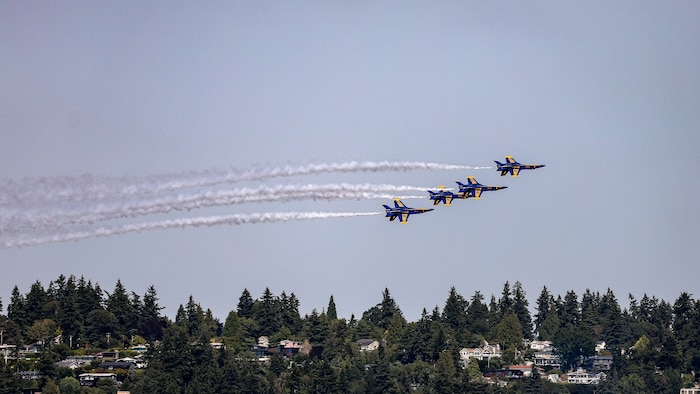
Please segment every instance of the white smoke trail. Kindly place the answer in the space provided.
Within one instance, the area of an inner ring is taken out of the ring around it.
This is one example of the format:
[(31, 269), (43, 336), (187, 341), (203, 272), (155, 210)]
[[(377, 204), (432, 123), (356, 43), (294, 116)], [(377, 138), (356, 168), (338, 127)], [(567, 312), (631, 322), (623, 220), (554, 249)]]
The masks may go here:
[(247, 181), (258, 181), (273, 178), (328, 173), (409, 171), (424, 170), (477, 170), (494, 168), (487, 166), (473, 166), (428, 162), (395, 161), (365, 162), (351, 161), (339, 163), (313, 164), (298, 166), (287, 166), (264, 168), (255, 168), (242, 171), (238, 170), (216, 170), (137, 177), (101, 177), (94, 175), (86, 175), (75, 177), (28, 178), (21, 180), (7, 180), (0, 183), (0, 204), (23, 206), (30, 204), (57, 201), (65, 202), (70, 201), (78, 202), (145, 194), (224, 184), (230, 184)]
[(345, 184), (307, 185), (282, 185), (274, 187), (243, 188), (231, 190), (207, 191), (191, 194), (150, 198), (145, 200), (83, 206), (73, 209), (60, 209), (53, 207), (50, 211), (39, 212), (31, 210), (15, 211), (13, 215), (0, 214), (0, 232), (14, 234), (36, 229), (95, 222), (120, 218), (133, 218), (138, 216), (175, 211), (181, 211), (220, 206), (260, 202), (285, 202), (306, 199), (329, 201), (343, 199), (384, 199), (401, 198), (405, 199), (424, 198), (426, 196), (398, 196), (384, 192), (426, 191), (427, 187), (381, 184)]
[(119, 226), (105, 227), (69, 232), (64, 232), (52, 235), (17, 238), (0, 241), (0, 248), (15, 248), (70, 241), (77, 241), (90, 238), (103, 237), (128, 233), (179, 228), (225, 225), (236, 225), (272, 222), (284, 222), (294, 220), (306, 220), (378, 215), (382, 212), (278, 212), (276, 213), (238, 214), (220, 216), (174, 219), (142, 223), (127, 224)]

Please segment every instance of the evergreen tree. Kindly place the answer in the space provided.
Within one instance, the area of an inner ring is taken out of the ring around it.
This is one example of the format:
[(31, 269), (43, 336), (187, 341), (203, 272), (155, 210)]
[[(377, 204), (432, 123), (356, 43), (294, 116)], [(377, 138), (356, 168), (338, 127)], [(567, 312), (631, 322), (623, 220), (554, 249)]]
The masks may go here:
[(60, 315), (56, 316), (58, 324), (61, 329), (64, 342), (69, 343), (71, 342), (70, 338), (73, 337), (77, 339), (80, 334), (83, 330), (82, 323), (82, 318), (78, 307), (77, 292), (75, 277), (71, 275), (59, 289), (58, 299)]
[(512, 311), (503, 317), (493, 330), (493, 339), (503, 345), (503, 357), (504, 363), (511, 363), (516, 362), (519, 355), (519, 349), (522, 348), (522, 327), (518, 318)]
[(513, 301), (511, 297), (511, 293), (510, 286), (507, 280), (503, 288), (502, 295), (498, 302), (499, 317), (502, 318), (507, 314), (513, 311)]
[(331, 294), (330, 299), (328, 304), (327, 315), (330, 320), (337, 320), (337, 316), (336, 305), (334, 301), (333, 294), (332, 296)]
[(554, 300), (552, 296), (548, 290), (546, 286), (544, 286), (536, 302), (536, 308), (537, 312), (535, 315), (534, 326), (535, 324), (535, 330), (538, 334), (538, 335), (541, 340), (540, 326), (541, 328), (542, 324), (547, 318), (551, 309), (552, 304), (554, 304)]
[(550, 310), (545, 319), (541, 323), (538, 329), (538, 335), (541, 340), (545, 340), (552, 341), (555, 337), (561, 325), (559, 320), (557, 308), (557, 304), (553, 301), (550, 305)]
[(629, 326), (625, 324), (620, 307), (612, 290), (608, 289), (607, 293), (602, 297), (599, 307), (599, 313), (601, 320), (605, 322), (603, 329), (603, 338), (610, 347), (618, 347), (622, 348), (627, 341), (630, 340), (630, 335), (631, 331)]
[(141, 312), (141, 333), (149, 341), (162, 339), (163, 331), (166, 322), (164, 320), (161, 316), (160, 311), (165, 308), (159, 306), (158, 301), (157, 292), (152, 284), (147, 290), (143, 298), (143, 306)]
[(120, 280), (118, 279), (113, 292), (107, 297), (106, 306), (106, 310), (114, 315), (117, 321), (116, 332), (111, 333), (116, 337), (128, 333), (131, 328), (136, 328), (138, 319), (137, 318), (136, 313), (125, 289)]
[(277, 332), (282, 327), (282, 307), (278, 298), (273, 295), (269, 288), (266, 288), (260, 301), (257, 308), (255, 310), (254, 315), (255, 319), (259, 325), (262, 334), (269, 336)]
[(237, 313), (239, 317), (246, 318), (253, 318), (253, 309), (254, 301), (246, 287), (242, 293), (237, 306)]
[(532, 320), (528, 306), (529, 304), (525, 296), (525, 293), (520, 282), (516, 281), (513, 288), (513, 310), (517, 317), (522, 327), (522, 337), (529, 340), (533, 340), (532, 325)]
[(196, 337), (200, 335), (201, 331), (200, 330), (202, 322), (204, 318), (204, 314), (200, 304), (195, 302), (191, 294), (185, 307), (185, 326), (187, 330), (188, 335), (192, 337)]
[[(472, 297), (467, 309), (467, 325), (472, 334), (482, 337), (486, 336), (489, 330), (489, 311), (487, 306), (483, 303), (484, 297), (478, 290)], [(476, 341), (472, 340), (472, 345), (477, 345), (482, 341)]]
[(574, 330), (579, 328), (580, 316), (580, 307), (578, 301), (578, 297), (575, 292), (572, 290), (566, 293), (559, 315), (560, 324), (562, 329), (570, 329)]
[(442, 322), (449, 328), (455, 332), (462, 332), (467, 330), (467, 311), (468, 303), (461, 295), (457, 293), (455, 287), (452, 286), (444, 307), (442, 317)]
[(293, 292), (287, 297), (284, 290), (281, 295), (280, 300), (282, 311), (281, 324), (292, 332), (297, 332), (301, 330), (301, 318), (299, 314), (299, 301)]
[(26, 308), (26, 302), (24, 296), (20, 293), (19, 288), (15, 285), (12, 291), (11, 295), (10, 304), (8, 305), (7, 314), (8, 319), (13, 322), (22, 329), (28, 325), (28, 317)]
[(27, 323), (32, 324), (33, 322), (47, 317), (44, 309), (48, 300), (47, 294), (38, 279), (31, 287), (30, 291), (26, 296), (26, 309)]
[(599, 311), (601, 300), (600, 293), (593, 293), (587, 288), (582, 297), (580, 306), (581, 314), (580, 328), (584, 331), (592, 335), (595, 340), (602, 340), (603, 325), (601, 322), (601, 317)]
[(444, 394), (454, 393), (457, 383), (457, 373), (453, 358), (449, 351), (442, 351), (435, 365), (435, 371), (430, 380), (430, 386), (434, 392), (439, 394), (446, 393)]
[(696, 321), (694, 314), (696, 313), (694, 301), (687, 292), (682, 292), (673, 305), (673, 332), (678, 342), (682, 348), (687, 349), (691, 348), (694, 337), (698, 330), (692, 326)]

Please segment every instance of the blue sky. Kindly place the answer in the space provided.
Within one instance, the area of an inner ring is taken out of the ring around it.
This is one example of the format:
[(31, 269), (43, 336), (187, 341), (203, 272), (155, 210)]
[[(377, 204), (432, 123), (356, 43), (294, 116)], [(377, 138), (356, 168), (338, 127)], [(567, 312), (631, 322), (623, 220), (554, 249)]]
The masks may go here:
[[(341, 317), (357, 316), (380, 301), (386, 287), (410, 321), (418, 318), (423, 308), (443, 307), (451, 286), (468, 299), (478, 290), (487, 297), (500, 295), (504, 282), (521, 281), (532, 306), (544, 285), (554, 293), (613, 290), (624, 306), (629, 292), (639, 299), (645, 293), (673, 302), (683, 290), (698, 296), (698, 183), (694, 176), (700, 168), (700, 43), (699, 6), (691, 2), (441, 2), (224, 2), (190, 3), (92, 2), (52, 3), (33, 1), (0, 3), (0, 177), (5, 185), (29, 177), (61, 177), (85, 174), (135, 177), (211, 170), (360, 161), (417, 161), (487, 166), (507, 155), (548, 166), (513, 179), (489, 169), (311, 175), (215, 187), (210, 190), (230, 190), (242, 187), (338, 183), (386, 183), (398, 185), (450, 186), (472, 174), (482, 183), (510, 187), (414, 217), (405, 227), (376, 216), (265, 224), (162, 230), (20, 248), (0, 249), (0, 296), (6, 306), (15, 284), (25, 293), (37, 278), (45, 285), (60, 275), (83, 275), (110, 292), (119, 278), (128, 290), (142, 295), (153, 283), (170, 318), (189, 296), (223, 320), (246, 287), (257, 298), (267, 286), (274, 293), (296, 293), (302, 314), (325, 308), (332, 293)], [(277, 211), (379, 212), (386, 199), (243, 204), (128, 219), (128, 224), (175, 218)], [(426, 199), (405, 201), (409, 205), (426, 208), (431, 203)]]

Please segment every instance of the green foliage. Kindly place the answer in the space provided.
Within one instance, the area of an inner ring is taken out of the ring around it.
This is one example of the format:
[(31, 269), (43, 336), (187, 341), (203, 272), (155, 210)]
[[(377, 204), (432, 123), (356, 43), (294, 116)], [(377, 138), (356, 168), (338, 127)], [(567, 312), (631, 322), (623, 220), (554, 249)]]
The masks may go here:
[(76, 378), (72, 377), (66, 377), (61, 379), (59, 383), (60, 394), (80, 394), (80, 383)]
[[(603, 393), (645, 392), (677, 393), (681, 386), (693, 384), (691, 372), (700, 370), (700, 303), (684, 292), (673, 304), (645, 295), (638, 301), (629, 295), (630, 308), (623, 311), (611, 289), (602, 295), (586, 290), (580, 298), (572, 291), (554, 298), (545, 286), (538, 299), (534, 319), (530, 316), (525, 291), (519, 282), (505, 284), (500, 298), (492, 297), (488, 306), (478, 290), (468, 302), (452, 286), (442, 310), (436, 306), (430, 313), (424, 308), (418, 321), (408, 322), (386, 288), (379, 303), (367, 309), (360, 320), (338, 319), (335, 302), (331, 295), (327, 310), (300, 317), (297, 296), (283, 292), (278, 297), (266, 288), (260, 299), (253, 299), (246, 289), (223, 324), (191, 297), (178, 308), (174, 323), (160, 315), (156, 290), (151, 285), (142, 297), (129, 291), (118, 280), (113, 292), (104, 298), (101, 288), (82, 278), (60, 276), (45, 288), (37, 280), (26, 295), (14, 287), (5, 316), (0, 315), (3, 341), (20, 344), (59, 337), (74, 344), (53, 344), (37, 357), (13, 361), (0, 368), (0, 394), (17, 392), (21, 384), (14, 371), (35, 369), (42, 372), (44, 392), (113, 393), (117, 388), (108, 380), (93, 388), (76, 386), (78, 373), (56, 366), (54, 361), (81, 350), (85, 343), (98, 348), (108, 347), (119, 348), (149, 341), (148, 368), (130, 376), (123, 370), (118, 376), (132, 393), (225, 393), (346, 392), (350, 393), (393, 392), (439, 393), (444, 392), (495, 393), (513, 392), (590, 393), (593, 387), (547, 383), (538, 377), (517, 380), (502, 388), (484, 383), (481, 373), (521, 361), (534, 353), (525, 351), (522, 338), (550, 339), (564, 360), (563, 371), (581, 365), (594, 351), (595, 340), (606, 340), (614, 367), (595, 391)], [(270, 353), (269, 362), (255, 362), (251, 347), (260, 335), (267, 335), (273, 348), (284, 338), (307, 343), (304, 352), (291, 356)], [(481, 362), (472, 361), (464, 369), (458, 354), (461, 348), (481, 346), (484, 341), (501, 345), (504, 357)], [(357, 339), (375, 339), (381, 344), (377, 351), (360, 352)], [(224, 341), (227, 350), (213, 350), (210, 341)]]

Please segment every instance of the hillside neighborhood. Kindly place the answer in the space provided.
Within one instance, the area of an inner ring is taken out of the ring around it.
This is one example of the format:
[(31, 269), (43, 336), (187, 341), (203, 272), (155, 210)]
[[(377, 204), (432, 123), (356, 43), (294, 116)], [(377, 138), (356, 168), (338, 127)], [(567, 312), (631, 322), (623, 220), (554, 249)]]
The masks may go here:
[(571, 291), (555, 298), (545, 287), (538, 298), (532, 315), (521, 283), (505, 284), (500, 297), (492, 296), (487, 304), (478, 290), (469, 301), (451, 287), (443, 307), (423, 311), (419, 320), (408, 322), (387, 288), (382, 293), (380, 302), (366, 310), (361, 317), (338, 318), (333, 295), (320, 313), (316, 310), (302, 317), (298, 312), (299, 301), (293, 293), (276, 295), (267, 289), (257, 300), (245, 289), (224, 322), (190, 298), (180, 306), (173, 321), (163, 316), (153, 286), (142, 296), (128, 293), (120, 281), (110, 293), (82, 278), (60, 277), (45, 288), (37, 281), (27, 294), (14, 289), (5, 315), (0, 315), (0, 393), (121, 393), (268, 392), (272, 393), (317, 392), (359, 393), (386, 392), (447, 393), (459, 392), (490, 393), (532, 392), (609, 393), (657, 392), (662, 393), (699, 393), (697, 372), (700, 367), (700, 302), (683, 292), (673, 304), (645, 295), (639, 301), (630, 296), (630, 307), (622, 309), (611, 290), (604, 294), (587, 291), (580, 297)]

